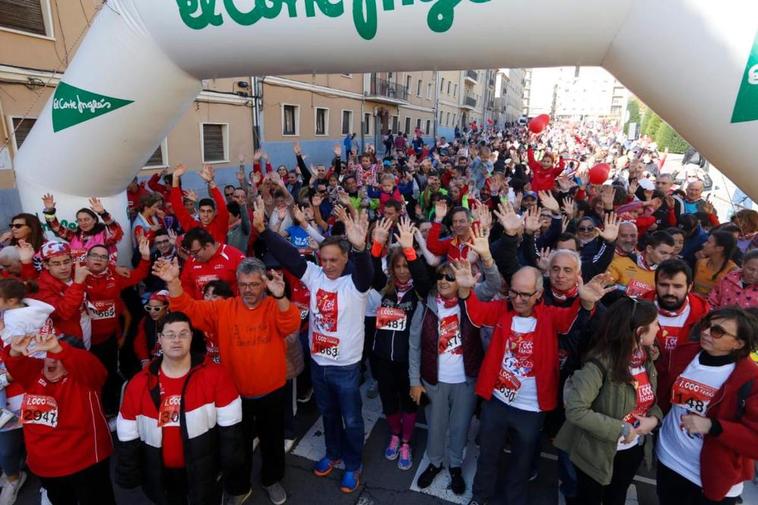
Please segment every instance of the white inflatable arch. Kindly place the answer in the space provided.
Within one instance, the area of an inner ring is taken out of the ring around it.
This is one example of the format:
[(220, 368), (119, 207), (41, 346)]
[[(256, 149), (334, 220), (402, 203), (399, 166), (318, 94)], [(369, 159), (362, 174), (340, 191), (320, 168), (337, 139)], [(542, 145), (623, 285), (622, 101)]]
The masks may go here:
[[(126, 209), (125, 187), (201, 91), (200, 79), (250, 75), (575, 65), (602, 66), (612, 73), (754, 199), (758, 199), (758, 2), (695, 0), (129, 0), (108, 0), (92, 25), (51, 100), (47, 104), (14, 161), (22, 206), (29, 211), (39, 211), (41, 194), (54, 191), (62, 215), (72, 215), (91, 195), (104, 196), (107, 209)], [(114, 213), (126, 225), (125, 212)]]

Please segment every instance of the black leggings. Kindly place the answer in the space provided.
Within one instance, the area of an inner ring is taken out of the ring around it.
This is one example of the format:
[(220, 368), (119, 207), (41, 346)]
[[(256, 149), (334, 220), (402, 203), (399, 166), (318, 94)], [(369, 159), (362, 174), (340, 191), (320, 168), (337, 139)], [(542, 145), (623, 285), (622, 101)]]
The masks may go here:
[(111, 483), (109, 458), (101, 462), (91, 466), (69, 476), (52, 478), (40, 477), (42, 485), (47, 491), (48, 498), (53, 505), (115, 505), (115, 500)]
[(657, 493), (660, 505), (733, 505), (737, 503), (737, 497), (726, 498), (726, 497), (719, 501), (713, 501), (704, 497), (702, 488), (682, 476), (678, 473), (672, 470), (658, 461), (656, 478), (657, 482)]
[(625, 505), (627, 491), (630, 486), (644, 456), (643, 446), (638, 445), (629, 449), (617, 451), (613, 463), (613, 475), (610, 484), (603, 486), (576, 466), (577, 478), (577, 491), (576, 502), (585, 505)]
[(400, 412), (409, 413), (415, 413), (417, 410), (417, 406), (410, 397), (410, 386), (408, 372), (408, 364), (395, 362), (377, 356), (372, 353), (370, 359), (372, 374), (378, 384), (378, 388), (384, 414), (387, 416)]

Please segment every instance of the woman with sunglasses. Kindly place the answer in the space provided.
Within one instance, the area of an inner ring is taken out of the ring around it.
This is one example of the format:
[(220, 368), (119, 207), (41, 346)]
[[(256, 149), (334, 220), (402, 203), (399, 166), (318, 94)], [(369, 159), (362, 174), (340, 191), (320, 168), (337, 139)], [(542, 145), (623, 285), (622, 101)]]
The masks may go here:
[(135, 336), (133, 345), (135, 354), (139, 360), (143, 369), (149, 364), (151, 360), (159, 354), (158, 339), (159, 328), (165, 315), (169, 312), (168, 303), (168, 292), (164, 290), (153, 293), (144, 308), (148, 316), (144, 318), (139, 325)]
[(12, 217), (9, 226), (9, 230), (0, 236), (0, 249), (2, 245), (17, 246), (27, 243), (31, 245), (35, 253), (33, 260), (34, 268), (39, 272), (42, 268), (42, 259), (39, 253), (42, 246), (46, 241), (41, 223), (37, 217), (31, 214), (25, 213), (21, 213)]
[[(484, 355), (480, 331), (469, 319), (459, 295), (456, 272), (471, 274), (468, 262), (458, 264), (446, 263), (437, 268), (435, 288), (417, 308), (411, 324), (409, 356), (410, 395), (419, 406), (424, 393), (430, 404), (426, 416), (428, 426), (426, 451), (430, 462), (417, 481), (417, 486), (422, 489), (430, 486), (447, 459), (451, 481), (451, 490), (458, 495), (464, 494), (466, 488), (461, 469), (470, 421), (476, 404), (474, 389)], [(475, 292), (480, 299), (489, 300), (499, 292), (502, 280), (489, 248), (489, 230), (475, 227), (472, 231), (472, 241), (468, 246), (476, 252), (481, 260), (484, 281), (476, 285)]]
[(554, 442), (555, 446), (567, 452), (577, 471), (577, 493), (573, 503), (586, 504), (621, 505), (625, 503), (627, 491), (646, 451), (652, 452), (652, 442), (647, 435), (658, 426), (662, 413), (656, 402), (657, 377), (650, 348), (654, 343), (659, 327), (656, 308), (653, 303), (624, 297), (611, 305), (600, 320), (599, 330), (592, 343), (583, 367), (575, 372), (567, 381), (564, 390), (566, 420)]
[(90, 208), (81, 208), (76, 214), (77, 227), (73, 229), (68, 228), (60, 223), (56, 216), (55, 201), (53, 195), (48, 193), (44, 195), (42, 199), (44, 206), (43, 213), (48, 224), (55, 235), (69, 243), (74, 258), (84, 259), (88, 250), (95, 245), (101, 245), (106, 247), (112, 259), (115, 259), (117, 245), (124, 233), (121, 227), (104, 208), (100, 200), (94, 197), (89, 200)]
[(663, 420), (657, 443), (657, 492), (661, 505), (687, 505), (736, 504), (742, 491), (743, 481), (752, 479), (754, 474), (754, 460), (758, 458), (758, 367), (749, 357), (750, 352), (758, 349), (758, 317), (736, 306), (712, 311), (703, 320), (700, 326), (700, 341), (681, 345), (671, 352), (670, 371), (671, 383), (662, 385), (666, 395), (660, 399), (661, 406), (668, 411)]

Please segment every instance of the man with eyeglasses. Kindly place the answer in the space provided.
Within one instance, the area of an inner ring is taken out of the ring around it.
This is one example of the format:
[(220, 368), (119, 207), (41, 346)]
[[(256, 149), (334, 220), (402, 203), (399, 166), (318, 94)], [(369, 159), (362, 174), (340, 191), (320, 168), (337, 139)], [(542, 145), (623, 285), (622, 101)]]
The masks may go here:
[[(156, 232), (152, 243), (155, 247), (151, 255), (151, 265), (161, 258), (171, 260), (178, 255), (175, 244), (176, 236), (170, 234), (164, 228)], [(152, 293), (166, 289), (165, 283), (150, 272), (145, 280), (145, 293)]]
[(467, 288), (459, 289), (459, 297), (464, 299), (467, 312), (474, 325), (495, 327), (491, 342), (483, 361), (476, 387), (476, 393), (485, 400), (482, 410), (480, 429), (481, 444), (471, 504), (485, 503), (494, 497), (500, 466), (499, 462), (507, 437), (511, 442), (511, 455), (504, 476), (507, 502), (513, 505), (526, 505), (528, 480), (545, 413), (556, 408), (558, 399), (559, 373), (558, 334), (567, 332), (580, 310), (591, 311), (599, 300), (614, 289), (607, 275), (601, 274), (579, 288), (578, 297), (569, 307), (564, 308), (540, 304), (543, 292), (543, 275), (537, 268), (523, 267), (512, 276), (509, 292), (509, 301), (482, 302)]
[(229, 371), (242, 399), (242, 420), (244, 463), (229, 473), (225, 486), (227, 497), (226, 504), (240, 505), (252, 494), (251, 482), (253, 439), (259, 437), (262, 457), (261, 481), (272, 503), (280, 505), (286, 501), (287, 495), (281, 484), (285, 468), (284, 443), (284, 392), (286, 368), (285, 353), (285, 338), (300, 327), (300, 313), (296, 306), (286, 298), (283, 276), (274, 272), (268, 273), (262, 261), (256, 258), (244, 258), (236, 272), (239, 295), (228, 299), (209, 301), (194, 300), (185, 292), (179, 279), (179, 267), (176, 258), (172, 262), (160, 261), (153, 271), (168, 284), (170, 309), (186, 313), (198, 327), (210, 329), (209, 334), (216, 338), (222, 363)]
[(125, 330), (121, 326), (121, 317), (126, 310), (121, 297), (122, 290), (140, 283), (148, 274), (150, 266), (150, 246), (147, 237), (141, 237), (139, 243), (140, 262), (134, 270), (130, 270), (127, 278), (116, 272), (115, 266), (111, 264), (108, 250), (105, 246), (97, 245), (88, 249), (85, 260), (85, 264), (90, 273), (84, 283), (86, 298), (85, 304), (92, 324), (92, 337), (90, 350), (101, 361), (108, 371), (108, 376), (102, 394), (105, 416), (116, 416), (118, 409), (118, 404), (122, 379), (119, 372), (118, 350), (123, 344)]
[(238, 266), (245, 256), (241, 251), (224, 243), (219, 243), (206, 229), (195, 227), (185, 234), (182, 241), (182, 247), (188, 252), (189, 256), (182, 269), (181, 279), (184, 290), (194, 299), (203, 300), (203, 289), (210, 281), (221, 280), (230, 285), (235, 293), (237, 292), (237, 280), (236, 271)]

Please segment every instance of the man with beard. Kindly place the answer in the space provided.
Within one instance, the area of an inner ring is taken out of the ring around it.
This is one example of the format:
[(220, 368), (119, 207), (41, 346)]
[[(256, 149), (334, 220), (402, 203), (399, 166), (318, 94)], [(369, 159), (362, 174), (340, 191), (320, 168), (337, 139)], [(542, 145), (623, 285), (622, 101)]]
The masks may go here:
[(620, 256), (630, 256), (636, 252), (638, 243), (638, 231), (635, 223), (630, 221), (624, 221), (619, 224), (619, 229), (618, 238), (616, 244), (616, 254)]
[(656, 361), (656, 367), (659, 373), (660, 384), (669, 384), (665, 377), (668, 371), (670, 355), (675, 348), (688, 341), (690, 333), (694, 325), (704, 317), (710, 310), (710, 306), (707, 301), (691, 291), (693, 284), (693, 274), (691, 269), (684, 261), (677, 259), (669, 259), (660, 263), (655, 272), (655, 290), (646, 294), (643, 298), (654, 302), (658, 308), (660, 329), (655, 341), (661, 355)]

